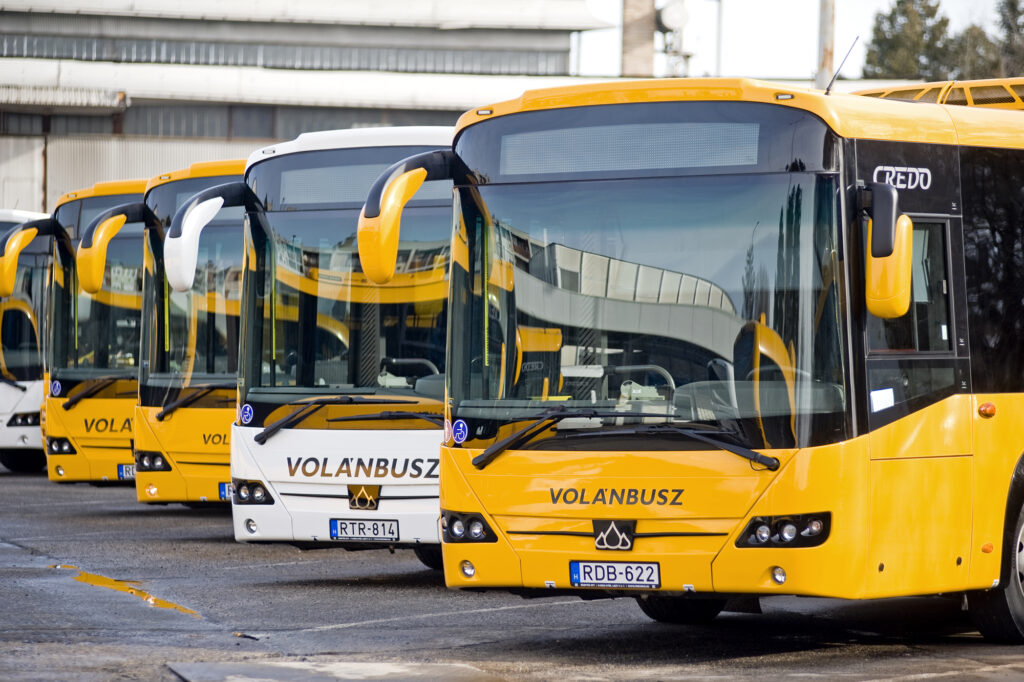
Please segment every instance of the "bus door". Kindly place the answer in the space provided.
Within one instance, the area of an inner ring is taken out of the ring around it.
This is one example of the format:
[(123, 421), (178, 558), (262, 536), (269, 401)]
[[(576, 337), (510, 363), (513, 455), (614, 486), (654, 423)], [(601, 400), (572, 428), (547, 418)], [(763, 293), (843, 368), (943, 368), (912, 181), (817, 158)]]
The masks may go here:
[(868, 578), (880, 592), (935, 591), (967, 579), (971, 536), (970, 524), (962, 523), (972, 515), (973, 442), (966, 316), (960, 309), (965, 303), (962, 240), (959, 219), (908, 213), (913, 222), (911, 300), (908, 312), (899, 318), (881, 319), (866, 312), (865, 349), (870, 482), (867, 521), (869, 525)]

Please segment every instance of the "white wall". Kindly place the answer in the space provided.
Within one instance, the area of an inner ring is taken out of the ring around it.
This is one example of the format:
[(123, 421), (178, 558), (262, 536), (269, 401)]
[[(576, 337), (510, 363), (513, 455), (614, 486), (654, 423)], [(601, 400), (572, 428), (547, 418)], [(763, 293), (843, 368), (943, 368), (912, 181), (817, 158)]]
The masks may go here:
[[(56, 200), (64, 193), (88, 187), (97, 182), (130, 179), (148, 179), (159, 174), (184, 168), (196, 162), (247, 158), (251, 152), (272, 142), (268, 140), (227, 141), (206, 139), (161, 139), (137, 137), (86, 135), (88, 136), (47, 137), (45, 211), (52, 212)], [(0, 144), (8, 138), (0, 138)]]
[(44, 164), (44, 137), (24, 136), (0, 136), (0, 208), (36, 211), (44, 211), (45, 200), (43, 192)]

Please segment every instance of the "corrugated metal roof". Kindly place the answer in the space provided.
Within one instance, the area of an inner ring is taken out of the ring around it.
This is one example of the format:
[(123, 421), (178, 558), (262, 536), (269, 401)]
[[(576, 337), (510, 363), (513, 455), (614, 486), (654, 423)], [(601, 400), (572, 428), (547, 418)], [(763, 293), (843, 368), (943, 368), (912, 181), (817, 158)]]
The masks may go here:
[(31, 88), (102, 88), (116, 82), (131, 100), (141, 100), (396, 109), (417, 109), (462, 111), (482, 103), (509, 99), (531, 89), (613, 80), (575, 77), (505, 76), (354, 71), (310, 71), (267, 69), (251, 67), (139, 64), (8, 58), (0, 60), (0, 82)]
[(187, 19), (387, 26), (430, 27), (446, 30), (476, 28), (574, 31), (610, 27), (607, 23), (597, 19), (588, 11), (586, 0), (375, 0), (371, 2), (332, 0), (220, 0), (213, 2), (207, 0), (89, 0), (82, 2), (54, 0), (1, 0), (0, 10), (41, 13), (86, 14)]
[(95, 112), (96, 113), (121, 111), (131, 104), (125, 92), (102, 89), (77, 87), (65, 87), (57, 85), (0, 85), (0, 102), (7, 108), (14, 109), (25, 107), (37, 111), (41, 108), (53, 111), (73, 111), (77, 113)]

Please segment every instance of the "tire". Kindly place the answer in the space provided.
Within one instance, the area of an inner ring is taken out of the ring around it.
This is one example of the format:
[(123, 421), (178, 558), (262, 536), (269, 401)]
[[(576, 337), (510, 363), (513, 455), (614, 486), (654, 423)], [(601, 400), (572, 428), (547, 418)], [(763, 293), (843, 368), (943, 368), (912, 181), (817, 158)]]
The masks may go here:
[(991, 590), (968, 592), (968, 611), (975, 625), (986, 640), (994, 642), (1016, 644), (1024, 643), (1024, 507), (1018, 513), (1012, 537), (1008, 541), (1004, 554), (1001, 573), (1008, 574), (1008, 580)]
[(709, 599), (659, 595), (653, 594), (635, 598), (640, 608), (647, 616), (656, 621), (663, 623), (690, 625), (704, 625), (710, 623), (723, 609), (726, 603), (726, 599)]
[(35, 473), (44, 470), (46, 466), (46, 458), (45, 453), (41, 450), (0, 450), (0, 463), (12, 472), (23, 473)]
[(443, 569), (442, 552), (440, 545), (423, 545), (414, 547), (413, 550), (416, 556), (424, 565), (433, 570), (439, 571)]

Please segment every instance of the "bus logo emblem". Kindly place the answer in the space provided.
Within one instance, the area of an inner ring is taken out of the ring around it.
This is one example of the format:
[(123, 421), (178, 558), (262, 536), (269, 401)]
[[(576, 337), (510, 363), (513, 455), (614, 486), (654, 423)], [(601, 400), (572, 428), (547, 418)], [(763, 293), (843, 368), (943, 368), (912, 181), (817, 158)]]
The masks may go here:
[(595, 537), (595, 549), (603, 550), (631, 551), (633, 543), (636, 521), (613, 520), (609, 521), (593, 520), (593, 526)]
[(254, 414), (253, 407), (249, 404), (244, 404), (240, 411), (240, 417), (242, 424), (248, 425), (252, 421)]
[(366, 510), (370, 511), (378, 509), (380, 490), (381, 486), (353, 485), (349, 485), (348, 488), (350, 509)]
[(62, 385), (60, 381), (55, 380), (51, 383), (50, 390), (50, 395), (53, 397), (60, 397), (62, 390)]

